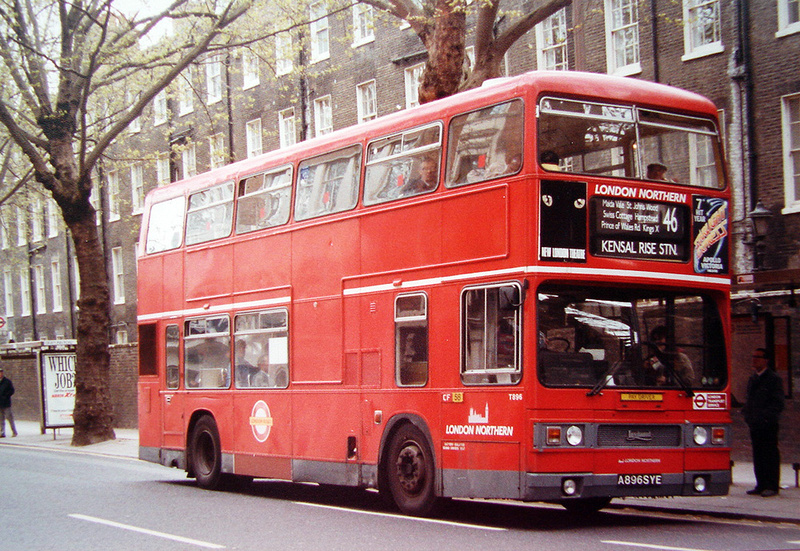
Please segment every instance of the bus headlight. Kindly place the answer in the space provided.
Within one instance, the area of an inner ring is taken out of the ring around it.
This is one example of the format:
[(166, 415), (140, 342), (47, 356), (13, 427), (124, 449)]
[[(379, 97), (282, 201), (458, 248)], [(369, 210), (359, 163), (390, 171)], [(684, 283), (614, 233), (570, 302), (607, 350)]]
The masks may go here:
[(693, 431), (693, 439), (696, 445), (702, 446), (708, 443), (708, 432), (706, 428), (701, 426), (696, 426)]
[(579, 426), (573, 425), (567, 429), (566, 436), (567, 443), (572, 446), (577, 446), (581, 444), (583, 440), (583, 435), (582, 430)]
[(562, 491), (564, 495), (569, 496), (575, 495), (577, 490), (577, 482), (573, 479), (569, 478), (562, 481)]

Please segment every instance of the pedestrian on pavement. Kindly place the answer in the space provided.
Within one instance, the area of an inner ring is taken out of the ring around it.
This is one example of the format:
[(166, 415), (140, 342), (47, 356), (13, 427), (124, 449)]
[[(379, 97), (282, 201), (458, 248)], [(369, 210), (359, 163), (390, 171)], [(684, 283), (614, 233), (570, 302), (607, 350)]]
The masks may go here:
[(15, 392), (13, 384), (10, 379), (4, 376), (3, 368), (0, 366), (0, 423), (0, 438), (6, 437), (5, 430), (5, 422), (7, 418), (12, 431), (12, 436), (16, 437), (18, 433), (15, 424), (11, 404), (11, 397)]
[(754, 489), (747, 491), (747, 494), (768, 497), (776, 496), (779, 492), (780, 460), (778, 441), (779, 418), (784, 406), (784, 401), (781, 378), (769, 367), (769, 354), (765, 348), (756, 348), (752, 358), (754, 373), (748, 381), (746, 403), (743, 409), (743, 413), (750, 430), (754, 470), (757, 484)]

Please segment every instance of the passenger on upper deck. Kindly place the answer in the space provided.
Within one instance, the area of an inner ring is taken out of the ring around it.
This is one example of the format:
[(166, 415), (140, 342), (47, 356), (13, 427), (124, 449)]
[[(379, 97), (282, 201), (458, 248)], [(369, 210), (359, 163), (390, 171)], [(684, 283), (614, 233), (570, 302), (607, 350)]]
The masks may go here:
[(548, 150), (540, 153), (540, 163), (542, 167), (546, 170), (555, 171), (560, 171), (561, 169), (559, 165), (560, 158), (554, 151)]
[(647, 166), (647, 179), (651, 180), (670, 181), (666, 176), (668, 169), (664, 164), (658, 163), (652, 163)]
[(427, 156), (422, 161), (418, 175), (410, 180), (408, 184), (404, 185), (401, 191), (401, 197), (411, 196), (426, 192), (435, 189), (438, 183), (438, 177), (439, 167), (437, 158), (433, 156)]

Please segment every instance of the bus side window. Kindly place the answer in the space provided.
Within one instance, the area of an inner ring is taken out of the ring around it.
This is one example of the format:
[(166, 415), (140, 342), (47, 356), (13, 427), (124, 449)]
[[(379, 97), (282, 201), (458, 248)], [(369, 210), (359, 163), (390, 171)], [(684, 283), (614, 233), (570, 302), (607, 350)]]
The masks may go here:
[(173, 249), (179, 247), (183, 238), (183, 230), (185, 207), (185, 197), (180, 196), (153, 205), (149, 216), (145, 250), (146, 254), (150, 254)]
[(461, 320), (462, 340), (461, 365), (461, 376), (463, 384), (517, 384), (521, 376), (521, 290), (517, 282), (499, 285), (465, 289), (462, 294)]
[(288, 312), (284, 309), (238, 314), (235, 319), (235, 343), (234, 376), (236, 388), (287, 388), (289, 383), (288, 318)]
[(454, 117), (450, 125), (446, 183), (450, 187), (487, 180), (516, 173), (521, 169), (524, 137), (523, 130), (523, 104), (521, 100), (514, 100)]
[(168, 325), (165, 330), (165, 350), (166, 372), (166, 387), (169, 389), (175, 389), (179, 388), (180, 380), (179, 364), (180, 358), (180, 333), (178, 325)]
[(368, 147), (366, 169), (364, 203), (370, 205), (431, 192), (438, 186), (439, 172), (439, 161), (441, 154), (441, 125), (438, 123), (420, 128), (416, 128), (381, 138), (370, 143)]
[(194, 194), (189, 197), (189, 204), (186, 225), (186, 245), (201, 243), (228, 236), (231, 232), (233, 209), (233, 181), (222, 184)]
[(361, 155), (361, 146), (357, 145), (300, 162), (298, 173), (295, 215), (296, 220), (303, 220), (354, 208), (357, 202), (360, 179)]
[(241, 181), (239, 185), (236, 221), (236, 233), (244, 233), (260, 229), (284, 224), (289, 220), (291, 191), (291, 167), (285, 167), (277, 171), (251, 176)]
[(427, 295), (420, 293), (409, 295), (397, 296), (395, 303), (395, 344), (396, 366), (396, 382), (398, 386), (424, 386), (428, 380), (428, 330)]
[(227, 316), (213, 317), (188, 320), (185, 323), (184, 351), (185, 359), (185, 384), (187, 388), (228, 388), (230, 383), (231, 359), (229, 321)]

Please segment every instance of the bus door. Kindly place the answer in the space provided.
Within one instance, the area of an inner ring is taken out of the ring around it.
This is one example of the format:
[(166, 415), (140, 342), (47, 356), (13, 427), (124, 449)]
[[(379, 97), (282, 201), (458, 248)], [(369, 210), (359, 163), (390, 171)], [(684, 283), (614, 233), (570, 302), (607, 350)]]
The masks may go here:
[(173, 449), (183, 449), (186, 441), (185, 432), (184, 409), (184, 391), (180, 390), (180, 330), (177, 324), (166, 325), (165, 332), (165, 383), (160, 393), (163, 429), (163, 447)]
[(292, 375), (289, 356), (288, 311), (284, 307), (267, 310), (237, 314), (234, 318), (234, 333), (233, 412), (232, 423), (235, 454), (234, 469), (237, 474), (288, 480), (292, 480), (292, 400), (289, 388)]
[(444, 492), (445, 496), (496, 497), (519, 497), (522, 453), (520, 447), (524, 432), (523, 388), (519, 385), (521, 378), (521, 356), (523, 289), (518, 282), (466, 287), (461, 293), (461, 380), (463, 387), (457, 391), (442, 393), (442, 456)]

